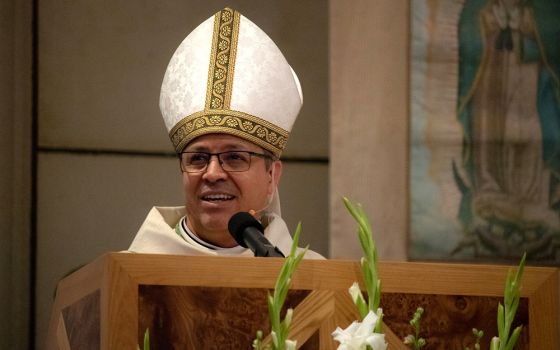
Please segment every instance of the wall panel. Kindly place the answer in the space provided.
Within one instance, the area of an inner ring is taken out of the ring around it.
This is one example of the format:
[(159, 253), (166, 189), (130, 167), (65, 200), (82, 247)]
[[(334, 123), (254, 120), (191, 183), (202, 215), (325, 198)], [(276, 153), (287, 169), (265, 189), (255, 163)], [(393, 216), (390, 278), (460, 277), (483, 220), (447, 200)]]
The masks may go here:
[(351, 6), (342, 1), (330, 1), (330, 101), (331, 109), (330, 168), (331, 258), (361, 257), (362, 253), (355, 232), (355, 224), (341, 202), (342, 195), (363, 204), (371, 219), (375, 237), (381, 259), (406, 259), (407, 221), (407, 201), (408, 75), (408, 16), (409, 2), (404, 0), (393, 1), (387, 0), (379, 1), (355, 0)]

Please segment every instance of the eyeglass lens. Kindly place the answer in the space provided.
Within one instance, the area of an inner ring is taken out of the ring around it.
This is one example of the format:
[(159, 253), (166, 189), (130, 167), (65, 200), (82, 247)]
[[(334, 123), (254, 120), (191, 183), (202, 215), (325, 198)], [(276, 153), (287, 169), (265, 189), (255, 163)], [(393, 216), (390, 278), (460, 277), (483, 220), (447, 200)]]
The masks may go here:
[(199, 172), (205, 170), (210, 161), (212, 156), (216, 155), (224, 171), (245, 171), (250, 168), (251, 156), (252, 153), (247, 151), (230, 151), (226, 152), (217, 153), (195, 152), (186, 152), (182, 153), (182, 166), (185, 172)]

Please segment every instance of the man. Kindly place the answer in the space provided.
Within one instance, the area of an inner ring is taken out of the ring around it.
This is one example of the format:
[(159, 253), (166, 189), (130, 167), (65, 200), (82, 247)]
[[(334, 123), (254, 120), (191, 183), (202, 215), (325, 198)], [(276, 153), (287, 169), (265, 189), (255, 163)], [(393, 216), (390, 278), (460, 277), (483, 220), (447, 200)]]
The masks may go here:
[[(278, 48), (261, 29), (234, 10), (225, 8), (201, 24), (186, 37), (172, 57), (165, 74), (160, 94), (160, 108), (172, 142), (180, 159), (186, 207), (172, 208), (153, 207), (128, 250), (135, 252), (198, 255), (254, 255), (251, 251), (238, 245), (228, 231), (228, 220), (237, 212), (244, 211), (252, 213), (265, 227), (264, 236), (285, 254), (289, 253), (292, 241), (286, 225), (280, 216), (280, 206), (277, 187), (282, 171), (280, 156), (302, 104), (301, 90), (298, 79)], [(306, 258), (322, 258), (319, 254), (309, 251)]]

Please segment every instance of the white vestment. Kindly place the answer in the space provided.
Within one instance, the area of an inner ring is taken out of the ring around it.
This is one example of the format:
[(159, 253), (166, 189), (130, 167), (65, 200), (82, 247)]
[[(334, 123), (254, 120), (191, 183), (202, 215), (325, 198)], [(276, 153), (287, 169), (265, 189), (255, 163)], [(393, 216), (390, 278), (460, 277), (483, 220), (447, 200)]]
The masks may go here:
[[(216, 255), (225, 256), (229, 255), (242, 256), (254, 256), (253, 252), (249, 249), (238, 246), (230, 248), (224, 248), (212, 249), (202, 245), (191, 237), (180, 230), (176, 230), (176, 226), (185, 215), (185, 207), (153, 207), (135, 237), (128, 251), (132, 252), (141, 253), (184, 255)], [(279, 215), (268, 213), (268, 223), (265, 228), (264, 235), (272, 244), (280, 249), (284, 255), (288, 255), (291, 249), (292, 239), (285, 223)], [(325, 259), (321, 255), (309, 249), (305, 256), (306, 259)]]

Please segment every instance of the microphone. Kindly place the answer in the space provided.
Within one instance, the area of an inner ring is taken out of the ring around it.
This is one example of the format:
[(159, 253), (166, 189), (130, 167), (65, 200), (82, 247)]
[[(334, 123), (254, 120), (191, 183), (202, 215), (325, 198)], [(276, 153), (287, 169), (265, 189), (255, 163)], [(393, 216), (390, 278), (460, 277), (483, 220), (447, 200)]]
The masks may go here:
[(285, 257), (281, 251), (270, 243), (265, 237), (263, 233), (264, 229), (259, 221), (255, 219), (252, 215), (246, 212), (239, 212), (232, 216), (228, 223), (228, 230), (233, 237), (240, 246), (251, 249), (253, 252), (255, 257)]

